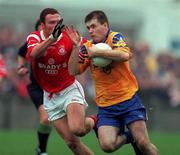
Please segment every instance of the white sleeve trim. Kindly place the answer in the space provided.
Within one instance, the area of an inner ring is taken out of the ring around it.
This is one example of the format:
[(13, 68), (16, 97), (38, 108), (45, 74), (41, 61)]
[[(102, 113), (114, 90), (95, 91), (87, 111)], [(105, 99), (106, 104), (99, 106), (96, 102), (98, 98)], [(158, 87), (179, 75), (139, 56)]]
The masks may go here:
[(27, 42), (31, 36), (32, 37), (36, 39), (36, 41), (37, 39), (39, 43), (40, 41), (40, 37), (38, 35), (34, 34), (30, 34), (27, 38)]

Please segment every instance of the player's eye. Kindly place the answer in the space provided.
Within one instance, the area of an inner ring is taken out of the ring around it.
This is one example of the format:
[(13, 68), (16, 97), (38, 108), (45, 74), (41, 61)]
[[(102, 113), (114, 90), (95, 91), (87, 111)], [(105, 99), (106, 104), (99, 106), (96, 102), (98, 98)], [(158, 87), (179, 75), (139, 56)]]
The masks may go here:
[(89, 26), (86, 27), (88, 31), (90, 28)]
[(93, 29), (96, 28), (96, 25), (91, 25), (92, 30)]

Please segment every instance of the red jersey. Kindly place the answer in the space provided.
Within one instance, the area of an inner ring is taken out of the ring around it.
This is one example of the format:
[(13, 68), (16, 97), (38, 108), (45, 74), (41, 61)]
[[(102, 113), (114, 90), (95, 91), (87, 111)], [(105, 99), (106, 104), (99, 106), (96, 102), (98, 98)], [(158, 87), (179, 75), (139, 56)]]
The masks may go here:
[[(57, 41), (53, 43), (47, 48), (45, 53), (44, 56), (31, 60), (32, 62), (32, 69), (35, 77), (41, 88), (50, 93), (55, 93), (60, 91), (64, 89), (70, 85), (74, 82), (75, 78), (74, 76), (69, 75), (68, 68), (68, 61), (72, 51), (73, 45), (71, 41), (65, 32), (63, 32), (57, 40)], [(44, 40), (46, 39), (43, 33), (43, 31), (36, 31), (32, 33), (27, 37), (28, 47), (27, 58), (28, 58), (32, 49)]]

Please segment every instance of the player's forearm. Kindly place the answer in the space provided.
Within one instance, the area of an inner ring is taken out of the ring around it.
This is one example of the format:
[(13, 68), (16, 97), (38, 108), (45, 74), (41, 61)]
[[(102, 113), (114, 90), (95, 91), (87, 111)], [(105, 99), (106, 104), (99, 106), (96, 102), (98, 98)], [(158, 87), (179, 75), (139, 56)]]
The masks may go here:
[(71, 75), (75, 75), (79, 74), (79, 65), (78, 61), (79, 57), (78, 54), (79, 56), (79, 47), (75, 47), (74, 45), (73, 50), (70, 57), (68, 64), (68, 68), (70, 76)]
[(40, 43), (39, 45), (35, 46), (30, 54), (30, 57), (34, 58), (38, 58), (42, 56), (44, 56), (45, 53), (47, 48), (49, 47), (52, 42), (54, 42), (52, 39), (48, 38), (47, 39)]
[(107, 51), (101, 50), (100, 50), (96, 52), (95, 52), (93, 56), (97, 56), (111, 59), (117, 61), (128, 61), (131, 57), (131, 53), (130, 55), (129, 49), (126, 49), (124, 48), (122, 49), (106, 50)]
[(25, 58), (21, 56), (18, 56), (18, 63), (17, 70), (17, 74), (23, 76), (27, 74), (28, 72), (28, 68), (26, 66), (27, 62)]

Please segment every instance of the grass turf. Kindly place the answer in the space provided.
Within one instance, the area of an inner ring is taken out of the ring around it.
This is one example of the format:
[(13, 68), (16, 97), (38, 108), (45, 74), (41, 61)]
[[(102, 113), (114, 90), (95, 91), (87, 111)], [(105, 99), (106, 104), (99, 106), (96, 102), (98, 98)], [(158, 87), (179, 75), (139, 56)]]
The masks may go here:
[[(12, 131), (0, 130), (0, 155), (35, 155), (35, 148), (37, 144), (36, 135), (36, 131)], [(180, 133), (156, 133), (154, 132), (149, 134), (152, 142), (158, 147), (160, 155), (179, 155), (180, 153)], [(56, 132), (53, 131), (50, 137), (48, 144), (48, 154), (51, 155), (72, 155), (72, 153), (67, 147), (64, 143), (62, 139), (58, 136)], [(86, 144), (94, 151), (95, 155), (106, 155), (100, 148), (94, 133), (92, 132), (86, 136), (81, 140)], [(110, 154), (114, 155), (132, 155), (134, 154), (132, 149), (130, 145), (126, 145), (117, 151), (113, 153)]]

